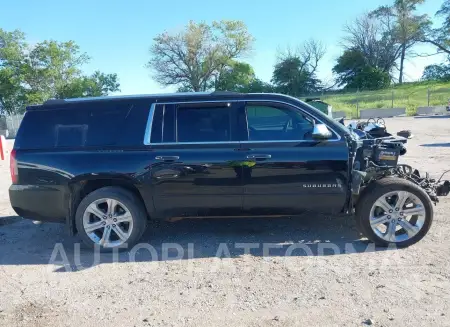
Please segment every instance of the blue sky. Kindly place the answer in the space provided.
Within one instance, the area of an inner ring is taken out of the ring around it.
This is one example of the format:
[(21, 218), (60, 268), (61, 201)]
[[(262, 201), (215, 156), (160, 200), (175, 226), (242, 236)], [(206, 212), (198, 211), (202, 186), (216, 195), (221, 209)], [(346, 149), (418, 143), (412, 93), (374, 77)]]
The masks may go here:
[[(155, 35), (164, 31), (177, 31), (183, 28), (189, 20), (209, 22), (213, 20), (228, 19), (243, 20), (247, 25), (249, 30), (256, 39), (253, 54), (244, 59), (253, 66), (258, 77), (266, 81), (270, 80), (278, 49), (289, 46), (294, 47), (309, 38), (321, 40), (327, 46), (327, 53), (320, 65), (319, 77), (325, 80), (332, 79), (331, 69), (341, 52), (340, 42), (343, 35), (343, 24), (350, 22), (359, 15), (380, 5), (390, 4), (393, 0), (280, 0), (276, 1), (262, 0), (229, 0), (225, 1), (175, 0), (166, 1), (156, 0), (79, 0), (75, 1), (47, 0), (1, 0), (0, 27), (7, 30), (20, 29), (25, 32), (30, 43), (35, 43), (48, 39), (61, 41), (74, 40), (92, 59), (83, 69), (88, 73), (98, 70), (108, 73), (116, 72), (120, 80), (122, 94), (136, 94), (162, 92), (171, 92), (173, 88), (162, 88), (151, 79), (150, 71), (144, 67), (149, 58), (149, 48)], [(406, 80), (420, 79), (424, 66), (441, 61), (442, 57), (434, 57), (409, 59), (406, 66)], [(439, 9), (443, 0), (427, 0), (420, 8), (420, 12), (432, 15)], [(422, 46), (419, 51), (432, 51), (432, 49)]]

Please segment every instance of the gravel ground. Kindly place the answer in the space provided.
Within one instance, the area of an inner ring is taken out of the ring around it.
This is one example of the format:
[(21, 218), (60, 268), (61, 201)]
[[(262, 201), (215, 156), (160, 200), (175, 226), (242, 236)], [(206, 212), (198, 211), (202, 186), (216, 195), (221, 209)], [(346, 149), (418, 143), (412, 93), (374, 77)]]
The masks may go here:
[[(243, 326), (450, 326), (450, 229), (446, 213), (450, 207), (450, 199), (443, 199), (435, 208), (434, 225), (425, 239), (408, 249), (376, 249), (357, 234), (352, 218), (343, 217), (309, 216), (281, 219), (245, 219), (189, 220), (172, 223), (152, 224), (143, 239), (154, 253), (145, 248), (133, 253), (105, 254), (97, 257), (91, 251), (76, 247), (80, 239), (67, 235), (63, 226), (50, 224), (36, 225), (16, 217), (9, 205), (7, 191), (10, 182), (8, 166), (3, 161), (0, 165), (0, 326), (214, 326), (218, 325)], [(404, 118), (386, 119), (388, 130), (394, 132), (407, 128), (416, 136), (408, 143), (408, 152), (401, 161), (428, 171), (435, 177), (445, 169), (450, 169), (450, 118)], [(253, 248), (245, 253), (242, 242)]]

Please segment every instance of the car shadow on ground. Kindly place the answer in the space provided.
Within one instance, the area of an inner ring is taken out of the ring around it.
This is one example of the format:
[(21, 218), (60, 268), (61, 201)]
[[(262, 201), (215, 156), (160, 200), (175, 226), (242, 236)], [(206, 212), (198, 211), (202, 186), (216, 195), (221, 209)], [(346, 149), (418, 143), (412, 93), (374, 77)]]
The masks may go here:
[(0, 226), (4, 226), (19, 222), (20, 220), (21, 222), (22, 218), (17, 216), (3, 216), (1, 217), (0, 218)]
[(362, 239), (355, 227), (353, 217), (344, 216), (305, 215), (300, 217), (278, 218), (193, 219), (174, 222), (151, 222), (140, 243), (129, 251), (110, 253), (102, 253), (86, 247), (77, 236), (69, 236), (63, 225), (53, 224), (34, 225), (31, 221), (25, 220), (0, 228), (0, 265), (34, 265), (54, 263), (62, 266), (55, 271), (76, 271), (89, 268), (99, 264), (122, 262), (143, 262), (177, 260), (189, 260), (203, 258), (235, 258), (243, 256), (246, 247), (249, 254), (256, 257), (323, 256), (382, 251), (391, 248), (380, 248)]
[(422, 144), (419, 146), (428, 147), (450, 147), (450, 143), (432, 143), (428, 144)]

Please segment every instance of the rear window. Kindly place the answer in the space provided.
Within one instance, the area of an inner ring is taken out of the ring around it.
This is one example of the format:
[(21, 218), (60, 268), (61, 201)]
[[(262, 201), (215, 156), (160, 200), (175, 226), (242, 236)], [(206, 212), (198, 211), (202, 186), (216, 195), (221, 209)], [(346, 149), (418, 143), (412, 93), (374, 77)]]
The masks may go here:
[(39, 109), (32, 109), (26, 112), (18, 133), (15, 144), (15, 148), (26, 149), (69, 148), (126, 145), (136, 145), (141, 143), (145, 128), (145, 122), (150, 105), (145, 106), (127, 101), (112, 101), (110, 102), (70, 103), (65, 108)]

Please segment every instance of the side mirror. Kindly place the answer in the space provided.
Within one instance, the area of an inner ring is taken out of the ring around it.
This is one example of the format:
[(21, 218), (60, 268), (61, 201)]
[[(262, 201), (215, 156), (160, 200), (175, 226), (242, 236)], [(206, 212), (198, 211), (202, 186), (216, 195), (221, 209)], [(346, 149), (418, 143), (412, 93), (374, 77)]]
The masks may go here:
[(312, 134), (312, 138), (315, 140), (323, 140), (330, 139), (332, 136), (332, 134), (325, 124), (315, 124), (314, 127)]

